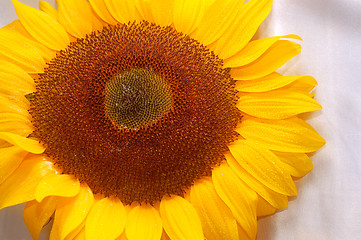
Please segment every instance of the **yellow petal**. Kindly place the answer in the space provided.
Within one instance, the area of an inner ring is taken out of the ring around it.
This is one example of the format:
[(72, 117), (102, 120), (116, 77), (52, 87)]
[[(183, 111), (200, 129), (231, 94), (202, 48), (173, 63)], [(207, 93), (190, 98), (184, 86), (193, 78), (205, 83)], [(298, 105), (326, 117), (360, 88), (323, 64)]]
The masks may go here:
[(149, 22), (154, 23), (154, 21), (151, 10), (149, 0), (134, 0), (134, 1), (136, 8), (139, 12), (141, 16), (142, 20), (145, 20)]
[(160, 240), (162, 233), (162, 221), (157, 210), (153, 206), (148, 205), (137, 206), (132, 209), (131, 210), (128, 216), (127, 223), (125, 228), (125, 232), (127, 239), (132, 240), (136, 240), (140, 239), (145, 240)]
[(229, 0), (215, 0), (207, 10), (199, 24), (197, 29), (190, 35), (194, 38), (206, 46), (211, 44), (221, 37), (227, 30), (237, 17), (244, 4), (239, 1)]
[[(246, 3), (237, 15), (237, 17), (230, 23), (232, 23), (226, 30), (212, 48), (217, 55), (222, 59), (225, 59), (231, 57), (241, 50), (251, 39), (257, 30), (259, 26), (268, 15), (270, 13), (272, 6), (272, 0), (265, 0), (261, 1), (257, 0), (252, 0)], [(240, 6), (242, 4), (235, 0)]]
[(274, 152), (274, 153), (281, 161), (284, 165), (283, 167), (293, 176), (298, 177), (302, 177), (312, 170), (313, 169), (313, 165), (311, 160), (310, 159), (306, 154), (302, 153), (290, 153), (278, 152)]
[(39, 141), (34, 140), (24, 137), (11, 133), (5, 132), (0, 132), (0, 139), (4, 140), (12, 144), (21, 148), (26, 151), (37, 154), (43, 153), (45, 149), (44, 149), (43, 145), (38, 142)]
[(52, 166), (53, 164), (45, 160), (45, 158), (41, 155), (33, 155), (26, 158), (20, 165), (0, 186), (0, 209), (10, 206), (16, 205), (21, 203), (30, 201), (34, 199), (35, 191), (36, 187), (41, 179), (46, 176), (55, 172)]
[(42, 56), (37, 48), (33, 45), (26, 38), (19, 34), (15, 33), (8, 29), (4, 28), (0, 30), (0, 55), (2, 59), (9, 62), (17, 65), (25, 70), (25, 71), (33, 73), (42, 72), (45, 66), (45, 62)]
[(270, 215), (276, 212), (276, 208), (274, 207), (266, 201), (266, 200), (259, 196), (257, 208), (257, 216), (260, 217)]
[(254, 61), (260, 57), (263, 54), (275, 43), (280, 39), (283, 38), (291, 38), (301, 40), (300, 36), (294, 35), (286, 35), (282, 36), (277, 36), (260, 39), (249, 42), (241, 51), (234, 55), (224, 60), (224, 67), (227, 68), (231, 68), (243, 66), (248, 64)]
[(198, 25), (202, 18), (204, 14), (206, 5), (204, 0), (195, 1), (193, 0), (174, 0), (174, 14), (173, 19), (174, 25), (176, 30), (185, 34), (189, 34), (194, 31), (194, 29), (198, 27)]
[(107, 8), (114, 19), (115, 18), (118, 22), (123, 23), (125, 23), (132, 22), (136, 20), (141, 20), (140, 14), (137, 12), (136, 8), (136, 4), (134, 0), (104, 0), (105, 3)]
[(69, 238), (69, 240), (86, 240), (86, 234), (84, 226), (77, 235), (73, 238)]
[(35, 90), (35, 84), (33, 78), (22, 68), (15, 64), (13, 64), (8, 62), (2, 61), (0, 63), (0, 77), (1, 85), (5, 85), (5, 83), (18, 88), (22, 88), (24, 92), (25, 91), (30, 91)]
[(36, 201), (41, 202), (45, 197), (53, 195), (54, 196), (68, 197), (72, 197), (78, 194), (79, 193), (80, 185), (79, 180), (74, 177), (70, 175), (62, 174), (63, 175), (57, 174), (53, 174), (55, 175), (50, 175), (42, 179), (36, 189), (35, 195)]
[(240, 67), (236, 68), (232, 68), (230, 73), (233, 78), (237, 80), (249, 80), (259, 78), (270, 74), (279, 68), (283, 65), (289, 60), (300, 53), (301, 49), (300, 45), (296, 43), (290, 41), (284, 40), (280, 40), (274, 44), (260, 57), (255, 61), (247, 65)]
[(69, 0), (57, 0), (58, 8), (58, 13), (57, 18), (58, 20), (66, 30), (70, 34), (78, 38), (82, 38), (91, 33), (92, 31), (92, 16), (90, 7), (86, 0), (75, 0), (77, 1)]
[[(317, 82), (315, 82), (314, 78), (313, 78), (309, 76), (283, 76), (278, 73), (274, 72), (270, 74), (261, 78), (252, 80), (253, 81), (248, 81), (241, 80), (236, 82), (236, 89), (242, 92), (265, 92), (281, 88), (290, 84), (298, 80), (308, 79), (312, 79), (314, 84), (310, 90), (308, 86), (307, 88), (308, 92), (313, 89), (313, 88)], [(309, 81), (311, 80), (306, 80)]]
[(50, 4), (46, 1), (39, 1), (39, 9), (44, 12), (46, 13), (55, 19), (57, 18), (57, 10)]
[(204, 238), (201, 222), (197, 213), (193, 206), (189, 202), (183, 198), (178, 196), (174, 196), (170, 197), (164, 197), (160, 204), (160, 212), (165, 230), (168, 236), (172, 239), (197, 240), (203, 240)]
[(72, 231), (67, 236), (64, 240), (70, 240), (81, 239), (86, 240), (85, 235), (85, 222), (84, 220), (81, 224)]
[(271, 92), (263, 93), (251, 93), (243, 95), (239, 99), (237, 105), (238, 109), (245, 113), (255, 117), (267, 119), (283, 119), (291, 117), (301, 113), (316, 111), (322, 109), (322, 106), (316, 101), (310, 97), (304, 94), (299, 93), (280, 90), (276, 90)]
[(48, 47), (52, 49), (57, 50), (65, 49), (70, 42), (68, 35), (65, 30), (54, 18), (50, 16), (46, 13), (28, 6), (19, 2), (18, 0), (12, 0), (17, 14), (21, 23), (32, 36), (38, 41)]
[(7, 119), (3, 119), (1, 123), (0, 121), (0, 132), (5, 132), (15, 134), (24, 137), (26, 137), (33, 132), (34, 128), (27, 122), (22, 121), (18, 120), (14, 121), (8, 120), (10, 121), (3, 121)]
[(44, 201), (38, 202), (35, 200), (31, 201), (27, 203), (24, 209), (23, 216), (24, 221), (26, 224), (33, 239), (38, 239), (41, 231), (43, 227), (49, 220), (49, 219), (53, 214), (55, 210), (57, 202), (57, 198), (55, 197), (49, 197), (42, 200)]
[(20, 97), (16, 96), (15, 99), (9, 99), (13, 96), (8, 96), (0, 95), (0, 112), (3, 113), (11, 113), (15, 114), (20, 115), (29, 119), (31, 118), (31, 117), (28, 111), (29, 107), (29, 101), (28, 103), (24, 103), (22, 98), (27, 99), (24, 97)]
[(91, 6), (96, 13), (101, 19), (110, 24), (115, 25), (117, 24), (117, 21), (113, 18), (108, 9), (106, 5), (104, 0), (89, 0)]
[(0, 118), (0, 123), (6, 122), (9, 121), (18, 121), (22, 123), (27, 123), (25, 124), (31, 123), (31, 120), (25, 116), (14, 113), (3, 113), (1, 114), (2, 118), (1, 120)]
[(296, 152), (303, 153), (315, 151), (322, 147), (325, 143), (324, 139), (318, 135), (318, 133), (308, 124), (302, 120), (296, 117), (294, 117), (284, 120), (265, 120), (244, 116), (240, 125), (236, 130), (239, 133), (246, 139), (254, 140), (261, 143), (271, 150), (286, 152)]
[(39, 42), (31, 35), (29, 33), (24, 27), (21, 23), (20, 20), (16, 20), (2, 28), (5, 29), (12, 31), (14, 35), (18, 36), (21, 35), (21, 37), (17, 37), (23, 39), (23, 41), (26, 41), (26, 43), (36, 48), (41, 56), (44, 58), (45, 62), (47, 62), (51, 60), (56, 55), (56, 51), (49, 48), (45, 46), (41, 43)]
[(75, 197), (65, 198), (60, 199), (56, 209), (54, 221), (52, 229), (50, 235), (50, 240), (62, 240), (66, 237), (83, 222), (91, 208), (93, 204), (94, 198), (92, 193), (88, 186), (82, 185), (79, 192)]
[(24, 158), (28, 153), (28, 152), (16, 146), (11, 146), (13, 147), (0, 148), (0, 157), (1, 155), (0, 162), (0, 184), (6, 180), (17, 168), (23, 160)]
[(197, 211), (199, 217), (200, 217), (205, 238), (210, 239), (224, 239), (233, 240), (239, 239), (236, 221), (230, 209), (226, 205), (219, 197), (215, 190), (211, 181), (207, 180), (202, 180), (195, 183), (191, 188), (190, 197), (191, 203)]
[(280, 90), (296, 92), (307, 94), (311, 92), (317, 84), (317, 82), (313, 77), (309, 76), (300, 76), (300, 78), (298, 78), (293, 82), (292, 83), (281, 88), (280, 89)]
[(287, 208), (288, 204), (288, 199), (285, 195), (278, 193), (275, 192), (264, 185), (255, 178), (243, 168), (241, 166), (231, 154), (225, 154), (225, 156), (229, 165), (240, 178), (243, 181), (251, 188), (256, 192), (262, 197), (268, 201), (271, 205), (278, 209)]
[(240, 165), (260, 182), (272, 190), (279, 193), (290, 196), (293, 196), (297, 194), (296, 186), (294, 184), (292, 178), (281, 169), (279, 165), (279, 160), (273, 153), (256, 142), (244, 140), (239, 141), (235, 142), (231, 145), (229, 147), (231, 153)]
[(257, 217), (256, 212), (258, 197), (258, 195), (243, 182), (228, 165), (227, 163), (224, 163), (219, 166), (213, 169), (212, 174), (213, 183), (216, 191), (222, 200), (225, 202), (232, 212), (235, 218), (240, 225), (251, 239), (255, 239), (257, 231)]
[(121, 201), (117, 198), (103, 198), (96, 202), (92, 208), (86, 220), (85, 230), (86, 240), (108, 240), (117, 238), (123, 232), (126, 221), (126, 212), (124, 207)]
[(149, 0), (149, 5), (154, 21), (157, 25), (164, 26), (168, 26), (172, 24), (173, 18), (174, 0)]

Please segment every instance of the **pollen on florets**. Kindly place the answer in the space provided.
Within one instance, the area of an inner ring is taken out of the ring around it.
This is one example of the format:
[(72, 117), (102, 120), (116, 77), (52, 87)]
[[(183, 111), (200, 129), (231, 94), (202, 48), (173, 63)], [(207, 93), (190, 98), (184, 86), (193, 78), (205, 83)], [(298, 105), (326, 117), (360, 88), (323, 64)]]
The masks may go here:
[[(162, 27), (146, 22), (107, 27), (73, 43), (50, 62), (46, 70), (36, 81), (36, 90), (31, 99), (31, 113), (35, 130), (33, 135), (41, 140), (46, 148), (46, 152), (61, 169), (64, 173), (73, 174), (83, 182), (87, 183), (94, 193), (100, 193), (106, 196), (117, 196), (123, 203), (142, 202), (153, 203), (160, 200), (164, 195), (173, 194), (181, 195), (198, 179), (211, 173), (212, 167), (218, 164), (224, 159), (223, 155), (227, 150), (227, 145), (237, 138), (237, 134), (234, 130), (242, 117), (236, 107), (237, 91), (227, 69), (223, 69), (221, 60), (210, 51), (195, 40), (176, 31), (170, 27)], [(121, 89), (128, 85), (128, 90)]]

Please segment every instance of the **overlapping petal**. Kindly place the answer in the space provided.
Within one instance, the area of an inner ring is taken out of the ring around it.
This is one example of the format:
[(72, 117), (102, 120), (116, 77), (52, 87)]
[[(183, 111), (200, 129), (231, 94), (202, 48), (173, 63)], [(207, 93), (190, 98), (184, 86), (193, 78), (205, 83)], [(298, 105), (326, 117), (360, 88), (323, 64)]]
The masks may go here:
[(181, 197), (177, 196), (172, 196), (171, 198), (167, 197), (163, 198), (160, 205), (160, 212), (162, 219), (165, 231), (168, 233), (166, 234), (172, 238), (170, 239), (179, 239), (200, 240), (204, 239), (201, 222), (196, 211), (192, 205), (188, 201)]
[(24, 221), (26, 224), (33, 239), (38, 239), (41, 231), (43, 227), (49, 220), (55, 211), (57, 203), (57, 198), (55, 197), (49, 197), (42, 200), (44, 201), (39, 202), (35, 200), (31, 201), (29, 201), (26, 205), (24, 209), (23, 216)]
[(123, 231), (126, 223), (126, 212), (124, 207), (122, 203), (119, 199), (115, 198), (103, 198), (95, 202), (87, 217), (85, 225), (85, 236), (87, 240), (98, 240), (105, 239), (103, 240), (113, 239), (117, 238)]
[(69, 43), (69, 38), (63, 26), (59, 23), (52, 17), (46, 13), (28, 6), (24, 4), (22, 4), (17, 0), (12, 0), (17, 14), (21, 23), (32, 36), (41, 43), (50, 48), (56, 50), (60, 50), (65, 48)]
[(68, 33), (75, 37), (80, 38), (84, 37), (92, 31), (92, 17), (90, 6), (86, 0), (75, 0), (77, 1), (69, 0), (58, 0), (57, 2), (58, 6), (58, 10), (57, 19), (61, 25), (65, 28)]
[(282, 66), (288, 61), (292, 58), (299, 54), (301, 50), (300, 44), (291, 41), (285, 40), (280, 40), (275, 43), (260, 57), (255, 61), (249, 64), (244, 66), (231, 69), (231, 75), (234, 79), (239, 80), (250, 80), (258, 78), (263, 77), (270, 74), (275, 71)]
[(125, 229), (125, 234), (128, 240), (135, 240), (139, 239), (150, 240), (160, 240), (162, 233), (162, 220), (158, 212), (153, 206), (149, 205), (141, 205), (143, 206), (138, 205), (131, 209), (128, 215), (127, 223)]
[(228, 165), (227, 163), (223, 163), (218, 167), (213, 170), (212, 174), (212, 178), (215, 189), (221, 199), (225, 202), (232, 212), (235, 218), (242, 228), (246, 233), (250, 239), (255, 239), (257, 231), (257, 217), (256, 212), (258, 197), (258, 195), (242, 181)]
[(223, 202), (216, 192), (214, 188), (213, 183), (209, 180), (204, 179), (194, 184), (191, 188), (190, 195), (190, 199), (192, 204), (195, 208), (201, 220), (204, 234), (207, 239), (221, 239), (238, 240), (239, 238), (238, 234), (237, 223), (231, 211), (227, 205)]
[(55, 172), (53, 164), (45, 160), (43, 156), (39, 155), (29, 155), (20, 165), (0, 186), (0, 209), (22, 203), (30, 201), (35, 199), (35, 190), (39, 182), (46, 176)]
[(239, 99), (237, 105), (238, 109), (247, 114), (255, 117), (267, 119), (283, 119), (291, 117), (302, 113), (320, 110), (322, 109), (321, 105), (311, 97), (301, 93), (293, 92), (282, 90), (275, 90), (275, 91), (264, 93), (250, 93), (246, 95), (242, 95)]
[(36, 189), (35, 193), (35, 197), (38, 202), (40, 202), (45, 198), (49, 196), (50, 196), (72, 197), (78, 194), (80, 189), (80, 185), (79, 180), (74, 177), (74, 176), (63, 174), (53, 174), (55, 175), (50, 175), (43, 178), (39, 183)]
[(272, 6), (272, 0), (251, 0), (242, 6), (242, 2), (234, 1), (237, 5), (238, 11), (235, 19), (227, 19), (231, 24), (228, 26), (220, 38), (215, 43), (211, 48), (221, 59), (225, 59), (229, 58), (233, 56), (245, 47), (246, 45), (251, 39), (257, 30), (259, 26), (268, 15), (270, 13)]
[(325, 143), (324, 139), (308, 124), (303, 120), (296, 117), (283, 120), (265, 120), (244, 116), (242, 122), (237, 130), (244, 138), (260, 142), (269, 149), (277, 151), (285, 152), (306, 153), (315, 151), (322, 147)]
[(53, 225), (52, 230), (50, 234), (50, 240), (56, 240), (65, 239), (70, 233), (82, 224), (90, 210), (93, 205), (94, 197), (91, 191), (88, 186), (82, 185), (79, 192), (76, 196), (68, 198), (64, 198), (60, 199), (56, 208), (55, 216)]
[(0, 157), (1, 155), (0, 162), (0, 184), (5, 181), (8, 177), (12, 175), (12, 174), (17, 168), (28, 153), (28, 152), (17, 146), (11, 146), (13, 147), (8, 147), (0, 148)]

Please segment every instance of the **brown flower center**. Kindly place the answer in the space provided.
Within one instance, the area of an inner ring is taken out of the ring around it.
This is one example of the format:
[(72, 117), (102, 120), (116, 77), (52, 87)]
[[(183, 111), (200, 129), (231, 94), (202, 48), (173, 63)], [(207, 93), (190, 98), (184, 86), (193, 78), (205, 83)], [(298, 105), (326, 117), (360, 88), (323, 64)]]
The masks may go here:
[(228, 69), (223, 69), (221, 60), (210, 51), (195, 40), (176, 31), (170, 27), (162, 27), (144, 22), (107, 27), (73, 43), (50, 62), (48, 68), (39, 77), (36, 82), (36, 91), (31, 98), (31, 113), (35, 127), (34, 136), (40, 139), (46, 148), (46, 152), (65, 174), (73, 174), (83, 182), (87, 183), (94, 193), (100, 193), (106, 196), (117, 196), (126, 204), (159, 201), (164, 195), (171, 194), (182, 195), (197, 179), (210, 174), (213, 167), (224, 159), (223, 154), (228, 150), (226, 146), (238, 137), (234, 130), (241, 118), (240, 114), (235, 105), (237, 100), (234, 80), (230, 77)]

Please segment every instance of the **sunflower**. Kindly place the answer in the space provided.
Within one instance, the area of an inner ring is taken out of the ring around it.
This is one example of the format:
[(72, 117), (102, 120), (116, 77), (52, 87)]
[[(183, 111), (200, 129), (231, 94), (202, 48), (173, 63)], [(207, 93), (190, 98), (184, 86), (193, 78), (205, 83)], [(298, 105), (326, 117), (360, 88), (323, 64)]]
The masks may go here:
[(253, 40), (255, 32), (271, 10), (272, 0), (251, 0), (246, 3), (236, 0), (57, 0), (58, 9), (41, 0), (38, 10), (12, 0), (19, 19), (0, 29), (0, 103), (1, 109), (0, 152), (0, 209), (26, 202), (23, 216), (33, 239), (38, 239), (43, 226), (53, 218), (50, 239), (255, 239), (257, 232), (257, 217), (265, 216), (287, 207), (288, 197), (297, 195), (293, 179), (305, 176), (313, 167), (307, 154), (320, 148), (325, 142), (310, 125), (300, 118), (299, 114), (322, 109), (310, 93), (317, 83), (311, 76), (284, 76), (275, 71), (300, 52), (300, 45), (292, 40), (302, 40), (295, 34)]

